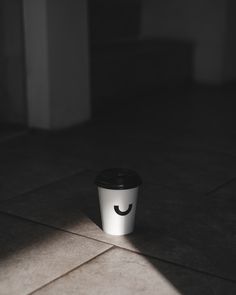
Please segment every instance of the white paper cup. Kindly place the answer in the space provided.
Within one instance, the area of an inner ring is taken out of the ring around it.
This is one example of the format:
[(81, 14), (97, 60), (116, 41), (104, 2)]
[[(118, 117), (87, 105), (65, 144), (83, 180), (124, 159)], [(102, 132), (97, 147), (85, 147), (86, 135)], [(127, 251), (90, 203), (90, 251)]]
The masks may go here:
[[(138, 175), (134, 172), (130, 170), (124, 169), (120, 169), (116, 168), (103, 171), (98, 177), (96, 183), (98, 186), (98, 191), (102, 225), (103, 230), (108, 234), (113, 235), (125, 235), (130, 233), (134, 230), (136, 207), (138, 195), (139, 187), (141, 181)], [(108, 175), (112, 175), (112, 177), (106, 177)], [(106, 181), (103, 181), (105, 176)]]
[(114, 190), (98, 187), (99, 198), (100, 208), (102, 223), (103, 230), (107, 233), (113, 235), (123, 235), (131, 233), (133, 231), (134, 227), (136, 208), (138, 193), (138, 187), (130, 189), (122, 190)]

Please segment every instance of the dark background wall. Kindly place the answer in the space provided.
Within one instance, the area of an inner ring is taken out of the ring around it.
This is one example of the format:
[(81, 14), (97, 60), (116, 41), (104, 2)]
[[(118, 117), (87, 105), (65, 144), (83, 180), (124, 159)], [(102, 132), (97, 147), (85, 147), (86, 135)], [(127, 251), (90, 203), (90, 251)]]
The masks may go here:
[(223, 59), (224, 65), (223, 71), (224, 75), (224, 80), (233, 81), (231, 80), (235, 81), (236, 77), (236, 16), (236, 1), (232, 0), (228, 0), (227, 3), (226, 19), (226, 23), (224, 39), (225, 44), (224, 53), (224, 61)]
[(1, 64), (0, 79), (0, 102), (1, 100), (0, 109), (0, 121), (26, 124), (27, 118), (27, 105), (25, 91), (25, 74), (24, 51), (23, 17), (22, 0), (0, 0), (0, 12), (1, 16), (0, 25), (0, 60)]
[[(89, 103), (89, 90), (88, 47), (88, 41), (86, 1), (70, 0), (71, 1), (59, 0), (49, 0), (47, 3), (47, 40), (48, 60), (49, 82), (51, 112), (51, 128), (65, 127), (69, 124), (77, 124), (79, 117), (81, 121), (87, 120), (90, 106)], [(79, 112), (82, 108), (83, 112)]]
[[(193, 81), (218, 85), (236, 79), (236, 29), (235, 17), (236, 5), (234, 0), (178, 0), (122, 0), (118, 1), (100, 0), (87, 0), (89, 24), (90, 50), (89, 54), (91, 63), (90, 73), (93, 107), (103, 106), (102, 96), (110, 97), (141, 94), (156, 94), (160, 86), (168, 82)], [(0, 121), (12, 122), (27, 124), (26, 74), (30, 76), (30, 67), (25, 71), (25, 54), (22, 0), (0, 0), (0, 7), (1, 20), (0, 25), (0, 61), (1, 65), (0, 74)], [(59, 103), (67, 95), (73, 98), (73, 92), (78, 92), (76, 79), (84, 80), (84, 69), (88, 66), (83, 64), (86, 46), (81, 46), (80, 41), (76, 40), (77, 32), (72, 30), (75, 26), (72, 21), (81, 18), (81, 25), (86, 17), (82, 14), (87, 10), (77, 9), (84, 12), (80, 15), (72, 12), (64, 1), (53, 1), (47, 0), (49, 21), (48, 25), (49, 63), (51, 70), (49, 75), (53, 85), (51, 89), (56, 106), (55, 113), (59, 113), (58, 120), (64, 117), (65, 112), (72, 112), (76, 116), (74, 107), (66, 109)], [(63, 16), (64, 12), (72, 16), (68, 26), (63, 26)], [(74, 61), (82, 65), (83, 71), (75, 66)], [(69, 79), (63, 72), (68, 72), (73, 79)], [(81, 93), (90, 92), (85, 86)], [(63, 83), (69, 85), (61, 91)]]
[(157, 1), (153, 0), (142, 0), (142, 23), (141, 28), (142, 32), (142, 36), (157, 37), (165, 37), (192, 41), (195, 47), (193, 59), (194, 63), (194, 77), (196, 81), (207, 83), (220, 83), (225, 76), (223, 72), (224, 52), (226, 28), (227, 6), (227, 0), (194, 0), (190, 1), (186, 0), (181, 0), (177, 1), (173, 0), (161, 0)]
[[(94, 114), (104, 108), (102, 106), (111, 103), (116, 99), (129, 99), (130, 96), (145, 95), (157, 95), (160, 88), (192, 82), (193, 74), (193, 56), (194, 44), (192, 38), (185, 38), (181, 37), (177, 34), (166, 34), (152, 33), (152, 31), (145, 22), (149, 17), (154, 20), (149, 26), (160, 26), (160, 24), (155, 22), (159, 12), (154, 14), (158, 2), (164, 8), (166, 2), (157, 1), (149, 4), (155, 4), (145, 7), (146, 3), (139, 0), (117, 1), (101, 0), (89, 0), (89, 7), (90, 42), (91, 56), (91, 74), (92, 96), (92, 105)], [(147, 32), (144, 35), (145, 27)]]
[(141, 0), (121, 0), (117, 1), (101, 0), (88, 0), (89, 9), (90, 29), (90, 37), (92, 42), (98, 42), (112, 40), (132, 38), (140, 34), (141, 26), (140, 20), (141, 12)]

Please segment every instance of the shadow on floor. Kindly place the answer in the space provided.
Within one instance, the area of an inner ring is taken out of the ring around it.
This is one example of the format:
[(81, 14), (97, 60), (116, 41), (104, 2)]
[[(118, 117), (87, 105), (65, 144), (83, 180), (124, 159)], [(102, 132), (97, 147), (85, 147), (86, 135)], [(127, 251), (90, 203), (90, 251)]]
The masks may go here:
[[(27, 228), (29, 219), (53, 228), (46, 232), (40, 230), (40, 239), (37, 231), (29, 236), (30, 228), (23, 233), (21, 227), (13, 226), (7, 229), (7, 234), (3, 236), (4, 242), (1, 247), (0, 258), (2, 262), (15, 253), (29, 247), (35, 243), (41, 243), (52, 238), (55, 228), (112, 244), (133, 251), (143, 253), (152, 266), (166, 278), (182, 295), (205, 294), (202, 289), (210, 279), (221, 278), (226, 281), (234, 281), (236, 259), (234, 251), (235, 239), (233, 232), (233, 212), (235, 205), (234, 199), (215, 195), (213, 190), (230, 180), (234, 181), (236, 174), (234, 162), (235, 158), (234, 150), (236, 142), (233, 140), (235, 121), (232, 111), (234, 92), (226, 90), (210, 89), (199, 89), (192, 91), (165, 92), (158, 98), (140, 99), (129, 104), (118, 104), (115, 112), (105, 113), (80, 132), (75, 129), (69, 133), (54, 134), (53, 139), (48, 138), (67, 158), (67, 164), (74, 167), (83, 163), (82, 170), (68, 177), (22, 195), (1, 202), (1, 214), (19, 215)], [(137, 226), (134, 234), (120, 239), (105, 236), (101, 230), (99, 207), (94, 179), (97, 173), (104, 168), (116, 166), (127, 167), (137, 170), (143, 178), (144, 184), (141, 193), (137, 216)], [(198, 275), (205, 282), (196, 289), (192, 287), (198, 284)], [(7, 222), (0, 227), (5, 228), (9, 227)], [(225, 103), (225, 96), (229, 98)]]

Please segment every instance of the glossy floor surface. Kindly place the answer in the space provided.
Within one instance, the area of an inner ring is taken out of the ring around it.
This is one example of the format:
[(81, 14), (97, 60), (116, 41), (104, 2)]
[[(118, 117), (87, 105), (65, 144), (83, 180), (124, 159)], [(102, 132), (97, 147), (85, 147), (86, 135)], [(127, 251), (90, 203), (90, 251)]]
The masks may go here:
[[(31, 131), (9, 136), (0, 134), (0, 294), (120, 294), (203, 295), (208, 294), (236, 295), (236, 143), (235, 90), (231, 88), (215, 88), (197, 87), (190, 89), (180, 89), (164, 90), (154, 97), (123, 98), (105, 102), (104, 109), (87, 124), (67, 130), (54, 132)], [(135, 170), (142, 176), (143, 184), (140, 190), (135, 232), (129, 235), (120, 237), (107, 235), (101, 229), (98, 199), (94, 180), (98, 172), (108, 167), (127, 167)]]

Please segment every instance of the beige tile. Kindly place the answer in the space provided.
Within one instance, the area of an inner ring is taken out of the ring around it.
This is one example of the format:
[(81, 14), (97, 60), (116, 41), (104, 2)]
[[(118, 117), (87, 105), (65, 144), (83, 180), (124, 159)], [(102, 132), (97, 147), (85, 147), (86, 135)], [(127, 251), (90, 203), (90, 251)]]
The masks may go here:
[(0, 242), (1, 246), (0, 251), (0, 294), (8, 295), (16, 295), (27, 294), (85, 262), (109, 248), (108, 245), (81, 237), (52, 229), (26, 221), (4, 215), (0, 215)]
[(30, 194), (16, 198), (14, 200), (1, 203), (1, 210), (66, 230), (78, 234), (149, 255), (196, 269), (231, 279), (235, 278), (236, 255), (234, 251), (236, 244), (232, 221), (233, 200), (228, 200), (223, 198), (221, 202), (217, 202), (208, 196), (197, 193), (165, 189), (160, 190), (159, 186), (145, 185), (140, 193), (135, 232), (129, 236), (118, 237), (105, 234), (100, 227), (99, 205), (96, 189), (93, 183), (96, 173), (88, 171)]
[(135, 294), (150, 295), (154, 294), (163, 295), (185, 295), (189, 294), (194, 295), (204, 294), (208, 295), (235, 294), (236, 290), (236, 284), (194, 272), (166, 263), (123, 250), (114, 248), (94, 259), (65, 276), (34, 293), (37, 295), (44, 295), (48, 294), (53, 295), (63, 294), (65, 295), (84, 294), (95, 295), (99, 294), (108, 295), (128, 295)]

